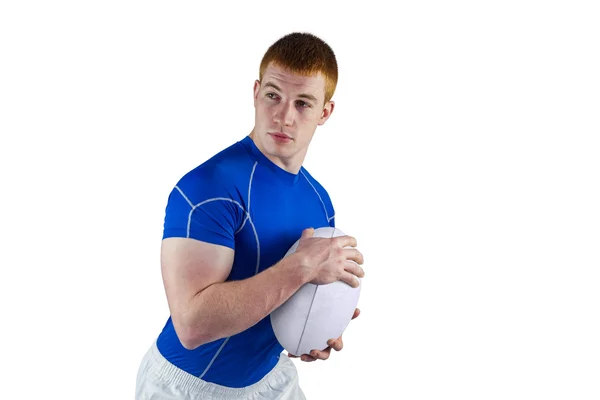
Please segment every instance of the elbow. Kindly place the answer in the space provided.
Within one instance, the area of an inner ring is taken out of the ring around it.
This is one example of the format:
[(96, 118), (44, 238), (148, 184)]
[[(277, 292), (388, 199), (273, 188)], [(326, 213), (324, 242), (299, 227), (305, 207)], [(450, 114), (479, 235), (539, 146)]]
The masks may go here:
[(192, 336), (178, 334), (179, 340), (182, 346), (187, 350), (194, 350), (199, 347), (202, 343), (196, 338)]
[(182, 346), (187, 350), (193, 350), (197, 348), (203, 344), (208, 342), (204, 333), (202, 332), (196, 327), (181, 322), (177, 323), (174, 318), (173, 323), (175, 331)]

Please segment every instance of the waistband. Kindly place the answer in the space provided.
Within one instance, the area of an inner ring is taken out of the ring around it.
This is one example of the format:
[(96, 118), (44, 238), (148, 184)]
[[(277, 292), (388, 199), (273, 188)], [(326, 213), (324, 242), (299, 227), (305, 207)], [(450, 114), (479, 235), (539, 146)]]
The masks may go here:
[(155, 376), (165, 383), (171, 385), (175, 385), (191, 393), (208, 394), (219, 398), (240, 397), (270, 389), (274, 385), (280, 384), (284, 381), (297, 380), (297, 371), (292, 361), (285, 356), (281, 356), (274, 368), (259, 381), (251, 385), (241, 388), (231, 388), (203, 380), (182, 370), (169, 362), (160, 352), (154, 341), (146, 356), (149, 364), (148, 366)]

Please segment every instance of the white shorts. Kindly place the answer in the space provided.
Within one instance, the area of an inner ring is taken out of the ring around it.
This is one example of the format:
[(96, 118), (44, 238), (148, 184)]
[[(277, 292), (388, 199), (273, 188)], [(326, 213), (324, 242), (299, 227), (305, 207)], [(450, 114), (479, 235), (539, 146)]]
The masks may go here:
[(143, 358), (138, 371), (136, 385), (135, 400), (173, 400), (214, 399), (222, 400), (235, 399), (239, 400), (246, 399), (250, 400), (254, 399), (305, 400), (305, 397), (300, 387), (297, 371), (293, 361), (283, 354), (274, 368), (257, 383), (243, 388), (231, 388), (205, 381), (178, 368), (163, 357), (154, 343)]

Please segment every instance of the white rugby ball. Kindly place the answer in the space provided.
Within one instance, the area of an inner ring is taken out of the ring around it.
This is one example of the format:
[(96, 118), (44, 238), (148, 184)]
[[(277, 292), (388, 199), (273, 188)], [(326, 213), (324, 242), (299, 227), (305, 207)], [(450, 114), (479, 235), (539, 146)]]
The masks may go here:
[[(343, 281), (337, 281), (329, 284), (319, 285), (308, 283), (303, 286), (285, 302), (271, 313), (270, 317), (273, 330), (278, 341), (287, 352), (293, 355), (309, 354), (313, 350), (323, 350), (328, 347), (327, 340), (336, 339), (342, 335), (351, 320), (358, 302), (363, 279), (359, 278), (359, 286), (355, 289)], [(321, 227), (314, 230), (314, 237), (334, 237), (346, 235), (337, 228), (327, 227)], [(288, 251), (284, 258), (294, 253), (299, 243), (299, 239)]]

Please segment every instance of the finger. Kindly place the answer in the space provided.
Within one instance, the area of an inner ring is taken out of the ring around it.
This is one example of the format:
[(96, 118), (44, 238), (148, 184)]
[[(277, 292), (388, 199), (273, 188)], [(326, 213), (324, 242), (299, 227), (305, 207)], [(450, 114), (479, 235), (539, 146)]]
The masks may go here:
[(357, 246), (357, 239), (352, 236), (346, 235), (342, 235), (344, 236), (340, 236), (333, 238), (336, 244), (343, 248), (344, 247), (348, 247), (348, 246), (353, 248)]
[(354, 275), (359, 278), (363, 278), (365, 274), (363, 268), (355, 262), (353, 261), (347, 261), (344, 265), (344, 270)]
[(309, 355), (305, 354), (301, 356), (301, 360), (305, 362), (312, 362), (316, 361), (316, 358)]
[(341, 351), (343, 348), (343, 341), (341, 337), (337, 339), (332, 339), (328, 341), (328, 345), (336, 351)]
[(315, 359), (326, 360), (329, 358), (331, 350), (331, 347), (327, 347), (326, 349), (322, 351), (316, 350), (312, 350), (310, 356), (314, 358)]
[(357, 288), (360, 286), (360, 282), (356, 276), (348, 272), (343, 272), (340, 277), (339, 280), (346, 283), (347, 284), (353, 288)]
[(308, 238), (314, 236), (314, 228), (310, 227), (312, 228), (307, 228), (303, 230), (301, 235), (301, 239)]
[(344, 257), (348, 260), (354, 261), (355, 262), (360, 265), (364, 264), (364, 257), (362, 253), (358, 250), (355, 248), (346, 247), (343, 250)]
[(355, 309), (354, 313), (351, 319), (353, 319), (357, 318), (360, 314), (360, 309), (356, 308)]
[(291, 358), (297, 358), (300, 357), (289, 353), (288, 353), (288, 357)]

